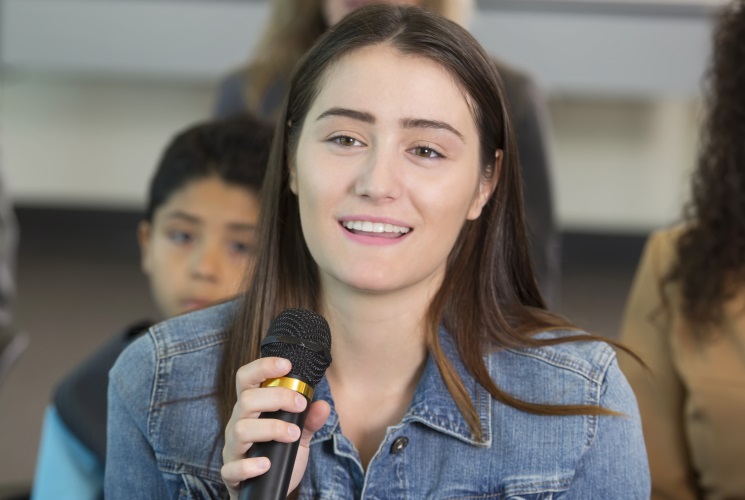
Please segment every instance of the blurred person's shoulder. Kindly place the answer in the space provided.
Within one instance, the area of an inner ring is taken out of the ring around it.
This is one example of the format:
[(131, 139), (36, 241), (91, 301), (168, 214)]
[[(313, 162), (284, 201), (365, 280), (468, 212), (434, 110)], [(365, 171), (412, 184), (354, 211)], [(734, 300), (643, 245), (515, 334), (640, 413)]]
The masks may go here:
[(490, 55), (496, 67), (506, 86), (507, 85), (524, 86), (533, 85), (533, 79), (529, 73), (515, 65), (493, 55)]
[(511, 63), (497, 57), (490, 55), (501, 78), (511, 106), (513, 114), (518, 116), (529, 115), (535, 112), (536, 106), (544, 106), (545, 97), (535, 80), (527, 71)]
[(213, 105), (213, 117), (220, 118), (226, 118), (245, 111), (246, 105), (244, 91), (248, 83), (248, 71), (244, 68), (240, 68), (234, 70), (226, 75), (218, 82), (216, 90), (215, 101)]
[[(653, 276), (657, 283), (662, 281), (669, 273), (677, 260), (678, 246), (680, 239), (690, 227), (686, 222), (674, 226), (657, 229), (650, 232), (645, 240), (636, 269), (637, 280), (647, 276)], [(677, 288), (677, 283), (666, 281), (665, 290)], [(648, 291), (655, 294), (661, 290)]]
[(673, 226), (655, 230), (650, 233), (645, 244), (645, 251), (655, 256), (660, 260), (664, 262), (671, 263), (676, 255), (678, 242), (680, 239), (691, 226), (688, 224), (683, 223)]

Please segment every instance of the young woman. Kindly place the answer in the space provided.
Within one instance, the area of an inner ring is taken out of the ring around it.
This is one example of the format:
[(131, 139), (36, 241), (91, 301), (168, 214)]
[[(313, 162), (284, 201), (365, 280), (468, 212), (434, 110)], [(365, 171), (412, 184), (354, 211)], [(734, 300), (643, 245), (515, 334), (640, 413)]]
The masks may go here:
[(683, 225), (655, 232), (648, 240), (628, 299), (620, 339), (644, 358), (650, 369), (650, 373), (631, 362), (621, 364), (639, 399), (650, 463), (654, 499), (700, 499), (743, 498), (745, 494), (745, 434), (741, 430), (745, 406), (745, 288), (745, 109), (745, 0), (736, 0), (725, 7), (718, 23), (712, 47), (714, 51), (707, 77), (706, 95), (707, 117), (701, 132), (701, 148), (692, 186), (692, 196)]
[[(227, 116), (247, 110), (253, 114), (273, 120), (278, 118), (292, 71), (299, 59), (318, 39), (324, 32), (356, 9), (371, 3), (387, 3), (416, 5), (464, 25), (472, 15), (474, 0), (271, 0), (270, 14), (266, 27), (248, 64), (224, 78), (219, 85), (214, 113), (218, 116)], [(546, 99), (529, 75), (509, 64), (493, 58), (503, 82), (506, 96), (512, 114), (524, 185), (524, 206), (529, 235), (529, 246), (540, 290), (549, 304), (555, 304), (559, 298), (561, 249), (553, 198), (553, 171), (549, 143), (548, 112)]]
[[(546, 311), (532, 273), (523, 221), (519, 170), (512, 127), (498, 73), (488, 55), (462, 27), (417, 7), (367, 6), (339, 23), (313, 47), (294, 72), (273, 145), (264, 189), (254, 281), (243, 300), (160, 324), (125, 352), (111, 372), (107, 499), (143, 495), (172, 498), (236, 496), (239, 482), (264, 472), (271, 466), (265, 458), (243, 458), (254, 442), (301, 440), (291, 486), (301, 498), (627, 498), (642, 499), (650, 493), (646, 457), (635, 400), (615, 361), (613, 349)], [(262, 381), (289, 373), (287, 360), (259, 357), (259, 343), (273, 317), (291, 306), (315, 310), (331, 324), (333, 362), (318, 386), (303, 430), (277, 420), (256, 418), (264, 411), (302, 411), (306, 406), (291, 390), (258, 387)]]

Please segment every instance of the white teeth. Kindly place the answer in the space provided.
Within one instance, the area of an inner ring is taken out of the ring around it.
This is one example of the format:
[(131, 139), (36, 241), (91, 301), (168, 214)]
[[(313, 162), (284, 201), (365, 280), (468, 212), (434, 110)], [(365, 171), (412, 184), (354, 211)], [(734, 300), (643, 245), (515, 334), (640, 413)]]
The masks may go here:
[(409, 232), (411, 228), (384, 223), (375, 223), (368, 221), (345, 221), (341, 223), (346, 228), (365, 232), (384, 233), (398, 233), (405, 234)]

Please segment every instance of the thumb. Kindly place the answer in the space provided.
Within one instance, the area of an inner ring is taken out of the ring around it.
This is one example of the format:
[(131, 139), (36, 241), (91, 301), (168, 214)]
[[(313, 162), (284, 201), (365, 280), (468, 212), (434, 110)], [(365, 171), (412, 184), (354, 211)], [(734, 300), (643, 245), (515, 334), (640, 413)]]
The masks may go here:
[(320, 400), (311, 404), (305, 420), (302, 434), (299, 442), (299, 446), (308, 447), (314, 433), (322, 428), (326, 422), (330, 414), (330, 406), (326, 401)]

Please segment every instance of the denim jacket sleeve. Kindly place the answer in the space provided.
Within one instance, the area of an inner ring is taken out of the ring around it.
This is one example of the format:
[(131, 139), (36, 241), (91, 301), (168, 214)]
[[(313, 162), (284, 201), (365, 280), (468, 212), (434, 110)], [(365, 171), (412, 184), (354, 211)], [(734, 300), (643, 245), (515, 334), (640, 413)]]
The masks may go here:
[(112, 500), (133, 498), (133, 485), (137, 485), (137, 491), (147, 492), (148, 498), (168, 498), (168, 493), (162, 476), (159, 471), (155, 453), (148, 438), (148, 419), (156, 370), (156, 350), (151, 335), (147, 334), (130, 345), (121, 355), (112, 369), (109, 376), (108, 407), (107, 451), (105, 475), (105, 497)]
[(573, 482), (570, 488), (571, 498), (581, 499), (598, 498), (618, 498), (621, 491), (625, 499), (649, 499), (651, 486), (645, 446), (641, 428), (639, 412), (633, 392), (614, 359), (608, 368), (603, 382), (600, 388), (600, 406), (621, 413), (621, 416), (601, 416), (595, 419), (594, 435), (588, 436), (588, 446), (577, 468)]

